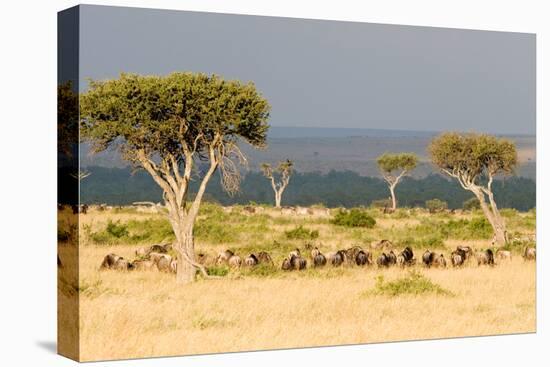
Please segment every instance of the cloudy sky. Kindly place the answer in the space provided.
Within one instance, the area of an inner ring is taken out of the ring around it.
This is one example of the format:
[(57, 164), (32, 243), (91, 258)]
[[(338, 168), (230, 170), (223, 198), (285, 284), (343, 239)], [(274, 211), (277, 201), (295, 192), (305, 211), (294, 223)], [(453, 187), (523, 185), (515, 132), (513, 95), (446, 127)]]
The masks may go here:
[(175, 71), (188, 71), (220, 74), (226, 78), (253, 81), (272, 106), (272, 126), (375, 128), (436, 131), (447, 130), (478, 131), (507, 134), (535, 134), (535, 36), (531, 34), (466, 30), (266, 17), (93, 6), (81, 6), (80, 22), (80, 66), (81, 88), (86, 88), (85, 78), (101, 79), (117, 77), (120, 72), (133, 72), (143, 74), (165, 74)]

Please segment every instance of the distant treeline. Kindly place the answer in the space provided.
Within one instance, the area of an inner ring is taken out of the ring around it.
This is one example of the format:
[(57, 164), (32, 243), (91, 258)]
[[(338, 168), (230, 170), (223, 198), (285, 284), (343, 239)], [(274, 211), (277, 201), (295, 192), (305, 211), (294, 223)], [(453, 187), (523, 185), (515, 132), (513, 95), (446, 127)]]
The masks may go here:
[[(327, 174), (315, 173), (294, 173), (283, 197), (283, 205), (296, 205), (307, 206), (317, 204), (323, 204), (328, 207), (345, 207), (368, 206), (375, 200), (389, 198), (388, 186), (381, 178), (365, 177), (350, 171), (332, 171)], [(160, 202), (162, 197), (161, 191), (148, 174), (143, 171), (132, 172), (131, 168), (86, 167), (91, 174), (81, 182), (81, 198), (83, 203), (106, 203), (110, 205), (125, 205), (137, 201), (149, 201)], [(406, 178), (395, 188), (400, 206), (412, 207), (425, 205), (426, 200), (437, 198), (448, 203), (449, 208), (461, 208), (464, 202), (472, 197), (471, 193), (461, 188), (459, 184), (440, 175), (433, 174), (421, 179)], [(221, 189), (219, 176), (213, 177), (208, 186), (206, 200), (218, 202), (223, 205), (257, 203), (273, 204), (274, 196), (270, 183), (260, 172), (249, 172), (243, 177), (240, 193), (230, 196)], [(536, 206), (536, 195), (535, 182), (531, 179), (515, 177), (495, 181), (493, 185), (496, 199), (501, 208), (514, 208), (521, 211), (528, 210)], [(196, 191), (199, 182), (194, 181), (190, 188), (191, 193)]]

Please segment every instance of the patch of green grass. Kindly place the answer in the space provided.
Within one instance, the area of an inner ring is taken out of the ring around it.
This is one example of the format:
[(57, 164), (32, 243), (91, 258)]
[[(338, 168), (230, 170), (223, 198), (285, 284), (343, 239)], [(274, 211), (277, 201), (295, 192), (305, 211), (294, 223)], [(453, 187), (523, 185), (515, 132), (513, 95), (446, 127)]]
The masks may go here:
[(339, 211), (331, 221), (332, 224), (349, 227), (355, 227), (372, 228), (376, 224), (376, 220), (366, 212), (366, 211), (354, 208), (349, 211)]
[(289, 231), (285, 231), (285, 235), (287, 239), (300, 240), (311, 240), (315, 239), (319, 237), (319, 231), (317, 230), (309, 230), (301, 225)]
[(228, 273), (229, 275), (229, 268), (226, 266), (212, 266), (206, 268), (208, 275), (215, 276), (226, 276)]
[(410, 271), (408, 275), (404, 277), (391, 281), (385, 281), (383, 275), (377, 276), (375, 286), (373, 290), (369, 291), (365, 295), (373, 294), (376, 295), (384, 295), (393, 297), (403, 295), (412, 295), (431, 294), (429, 293), (440, 295), (451, 296), (453, 293), (445, 289), (424, 276), (420, 273), (416, 271)]

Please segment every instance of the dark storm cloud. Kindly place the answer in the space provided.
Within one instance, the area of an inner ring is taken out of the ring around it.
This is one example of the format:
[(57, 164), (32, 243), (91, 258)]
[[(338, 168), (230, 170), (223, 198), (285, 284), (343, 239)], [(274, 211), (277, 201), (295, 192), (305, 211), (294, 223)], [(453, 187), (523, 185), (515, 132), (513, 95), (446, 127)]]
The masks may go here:
[(507, 134), (514, 133), (535, 134), (535, 35), (528, 34), (296, 19), (93, 6), (81, 6), (81, 39), (80, 70), (82, 78), (113, 78), (123, 71), (147, 74), (164, 74), (175, 71), (190, 71), (220, 74), (227, 78), (254, 81), (273, 106), (271, 123), (276, 126), (301, 126), (375, 128), (436, 131), (443, 130), (472, 130)]

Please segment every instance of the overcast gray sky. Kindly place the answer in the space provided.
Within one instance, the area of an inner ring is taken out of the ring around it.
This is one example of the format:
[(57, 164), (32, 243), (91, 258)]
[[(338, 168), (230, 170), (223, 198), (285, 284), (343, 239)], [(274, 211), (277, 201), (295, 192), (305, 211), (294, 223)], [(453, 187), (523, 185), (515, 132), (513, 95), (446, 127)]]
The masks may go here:
[(80, 77), (97, 79), (114, 78), (121, 72), (133, 72), (143, 74), (164, 74), (176, 71), (215, 73), (230, 79), (253, 81), (272, 106), (271, 125), (276, 126), (297, 126), (372, 128), (439, 131), (446, 130), (478, 131), (507, 134), (535, 134), (535, 36), (531, 34), (480, 31), (313, 20), (95, 6), (81, 6), (81, 30)]

